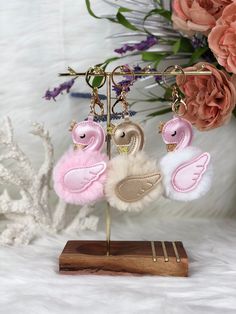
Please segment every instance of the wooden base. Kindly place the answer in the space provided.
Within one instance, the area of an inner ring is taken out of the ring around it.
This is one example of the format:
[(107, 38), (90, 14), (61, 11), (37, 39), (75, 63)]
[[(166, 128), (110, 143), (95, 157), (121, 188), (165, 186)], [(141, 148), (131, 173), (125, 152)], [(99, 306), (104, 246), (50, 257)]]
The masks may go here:
[(107, 248), (105, 241), (68, 241), (59, 258), (59, 272), (65, 274), (85, 274), (108, 275), (150, 275), (173, 276), (179, 276), (184, 277), (188, 276), (188, 258), (184, 248), (182, 242), (139, 241), (112, 241), (110, 244), (110, 255), (106, 256)]

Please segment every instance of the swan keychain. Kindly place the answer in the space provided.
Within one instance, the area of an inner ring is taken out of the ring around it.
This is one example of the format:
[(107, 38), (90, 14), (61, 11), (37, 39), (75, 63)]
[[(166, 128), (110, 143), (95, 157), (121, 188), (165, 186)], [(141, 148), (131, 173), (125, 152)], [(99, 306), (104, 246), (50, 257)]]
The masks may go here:
[(117, 88), (121, 89), (121, 93), (117, 100), (112, 107), (112, 113), (115, 114), (114, 107), (121, 102), (123, 109), (123, 113), (124, 121), (112, 128), (112, 139), (120, 154), (114, 158), (108, 163), (107, 178), (105, 185), (105, 191), (106, 197), (110, 205), (122, 211), (140, 211), (146, 207), (151, 202), (157, 200), (162, 193), (162, 187), (160, 183), (161, 179), (161, 175), (156, 166), (156, 161), (149, 158), (142, 150), (144, 143), (144, 134), (142, 129), (138, 124), (131, 121), (129, 115), (128, 104), (126, 98), (126, 92), (130, 85), (119, 85), (114, 82), (114, 74), (117, 69), (119, 69), (124, 72), (130, 73), (134, 79), (134, 74), (128, 66), (119, 66), (112, 72), (112, 79), (113, 83)]
[[(70, 129), (74, 146), (74, 149), (69, 149), (60, 159), (57, 163), (53, 172), (54, 188), (59, 197), (68, 203), (81, 205), (92, 204), (104, 197), (104, 183), (106, 179), (107, 156), (101, 152), (105, 142), (105, 133), (101, 125), (94, 121), (94, 117), (99, 115), (96, 111), (96, 105), (100, 108), (102, 116), (104, 114), (103, 103), (99, 100), (98, 89), (105, 84), (106, 78), (104, 71), (100, 68), (96, 67), (89, 69), (86, 74), (86, 81), (92, 89), (92, 94), (90, 108), (90, 113), (86, 121), (78, 122), (72, 122)], [(104, 76), (100, 86), (94, 88), (89, 81), (92, 72)]]
[[(163, 178), (162, 182), (164, 189), (165, 196), (170, 199), (184, 201), (190, 201), (199, 198), (208, 192), (211, 186), (213, 170), (210, 163), (211, 157), (208, 152), (203, 152), (198, 148), (191, 145), (193, 137), (193, 132), (192, 125), (181, 116), (187, 112), (187, 106), (182, 98), (179, 94), (177, 86), (174, 84), (172, 92), (172, 110), (176, 115), (172, 119), (165, 123), (161, 124), (160, 131), (164, 142), (167, 146), (168, 153), (161, 159), (159, 165)], [(175, 70), (182, 71), (184, 78), (185, 76), (183, 69), (179, 66), (169, 66), (164, 72), (172, 69)], [(180, 113), (179, 110), (180, 107), (184, 108), (184, 112)], [(165, 82), (164, 77), (162, 82)]]

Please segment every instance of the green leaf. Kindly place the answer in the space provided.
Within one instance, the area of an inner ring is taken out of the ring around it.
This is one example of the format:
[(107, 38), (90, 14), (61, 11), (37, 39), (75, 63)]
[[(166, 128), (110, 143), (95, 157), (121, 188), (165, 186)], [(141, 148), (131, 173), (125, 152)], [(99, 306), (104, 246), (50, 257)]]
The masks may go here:
[(158, 9), (154, 9), (148, 12), (148, 13), (144, 18), (144, 24), (145, 22), (148, 18), (149, 17), (153, 15), (159, 15), (165, 18), (169, 21), (171, 21), (171, 11), (166, 10), (162, 8), (160, 9), (156, 8)]
[(166, 102), (166, 99), (159, 97), (155, 97), (157, 98), (151, 98), (143, 100), (143, 101), (148, 102), (158, 102), (156, 101), (161, 102)]
[[(115, 18), (109, 17), (100, 17), (95, 14), (91, 8), (90, 0), (85, 0), (86, 6), (89, 14), (93, 17), (99, 19), (106, 19), (114, 23), (117, 23), (117, 20)], [(122, 8), (123, 10), (126, 8)]]
[(172, 91), (173, 91), (172, 87), (167, 87), (169, 88), (166, 88), (164, 95), (165, 100), (167, 101), (172, 99)]
[(168, 20), (169, 21), (171, 21), (171, 16), (172, 16), (171, 12), (162, 8), (163, 9), (156, 9), (152, 10), (154, 11), (154, 14), (158, 14), (162, 16)]
[(233, 114), (236, 119), (236, 106), (234, 110), (233, 109)]
[(122, 58), (123, 57), (112, 57), (107, 59), (103, 62), (95, 65), (100, 67), (104, 68), (102, 69), (105, 70), (108, 64), (112, 62)]
[(209, 48), (207, 47), (200, 47), (196, 49), (193, 53), (188, 63), (190, 65), (196, 63), (201, 57)]
[(161, 110), (148, 114), (149, 117), (153, 117), (165, 114), (166, 113), (170, 112), (173, 110), (170, 108), (166, 108)]
[(112, 57), (107, 59), (103, 62), (107, 65), (111, 62), (115, 61), (121, 58), (122, 57)]
[(85, 0), (86, 6), (88, 11), (90, 15), (94, 17), (94, 18), (101, 19), (99, 16), (95, 15), (96, 14), (92, 11), (91, 7), (90, 0)]
[(139, 29), (137, 28), (127, 20), (125, 16), (118, 10), (117, 15), (116, 13), (116, 17), (119, 23), (125, 27), (134, 31), (138, 31)]
[(145, 61), (151, 61), (155, 62), (155, 66), (157, 66), (159, 62), (165, 58), (168, 54), (163, 54), (156, 52), (142, 52), (142, 60)]
[(92, 85), (94, 87), (99, 87), (101, 84), (103, 80), (103, 76), (97, 76), (93, 78)]
[(181, 37), (181, 38), (177, 40), (173, 46), (173, 53), (176, 54), (180, 52), (193, 52), (194, 50), (189, 39), (187, 38)]
[(128, 8), (124, 7), (120, 7), (118, 10), (118, 12), (132, 12), (132, 10)]

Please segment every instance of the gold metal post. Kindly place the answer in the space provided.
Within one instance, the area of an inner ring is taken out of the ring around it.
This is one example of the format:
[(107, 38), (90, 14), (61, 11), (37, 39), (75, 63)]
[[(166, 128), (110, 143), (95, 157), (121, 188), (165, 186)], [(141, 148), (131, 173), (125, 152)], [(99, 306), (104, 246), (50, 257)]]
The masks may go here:
[[(111, 255), (110, 254), (110, 247), (111, 227), (111, 220), (110, 205), (107, 201), (106, 212), (106, 231), (107, 251), (107, 256)], [(111, 112), (111, 74), (107, 74), (107, 130), (110, 130), (111, 124), (111, 120), (110, 116)], [(107, 132), (107, 154), (110, 161), (111, 158), (111, 137), (110, 132)]]
[[(184, 75), (188, 76), (195, 75), (193, 76), (200, 75), (211, 75), (212, 73), (211, 71), (205, 70), (207, 71), (202, 70), (196, 71), (198, 70), (194, 71), (185, 71), (181, 72), (179, 71), (174, 71), (166, 72), (164, 73), (159, 71), (147, 72), (136, 72), (135, 71), (134, 76), (153, 76), (157, 75), (162, 76), (173, 76)], [(86, 72), (70, 72), (72, 71), (65, 73), (59, 73), (59, 76), (85, 76), (86, 74)], [(125, 72), (116, 72), (112, 74), (116, 76), (126, 76), (130, 74), (131, 76), (131, 73)], [(102, 76), (102, 74), (96, 73), (91, 73), (90, 76)], [(106, 72), (107, 77), (109, 76), (111, 77), (112, 72)]]

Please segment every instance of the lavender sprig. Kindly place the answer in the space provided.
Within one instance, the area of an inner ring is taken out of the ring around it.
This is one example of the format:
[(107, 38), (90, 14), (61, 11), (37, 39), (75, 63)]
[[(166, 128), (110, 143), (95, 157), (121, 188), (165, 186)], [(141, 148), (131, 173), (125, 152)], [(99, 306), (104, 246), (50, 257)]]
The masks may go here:
[(43, 97), (44, 98), (47, 100), (49, 100), (54, 99), (52, 100), (56, 101), (56, 97), (61, 94), (63, 94), (63, 91), (67, 91), (65, 92), (69, 93), (71, 88), (74, 84), (76, 78), (74, 78), (61, 84), (57, 87), (56, 87), (52, 90), (50, 90), (48, 89)]
[[(125, 92), (129, 92), (130, 91), (130, 87), (133, 86), (134, 82), (141, 78), (143, 76), (139, 75), (135, 75), (133, 79), (133, 76), (131, 75), (124, 75), (125, 79), (119, 82), (118, 83), (117, 85), (113, 85), (112, 88), (112, 89), (115, 93), (118, 98), (121, 93), (123, 89)], [(144, 67), (145, 68), (141, 68), (139, 65), (135, 65), (131, 70), (135, 73), (133, 74), (141, 72), (148, 70)], [(154, 74), (154, 78), (156, 82), (160, 82), (162, 78), (161, 76), (155, 75)], [(149, 68), (149, 73), (154, 72), (157, 70), (154, 68), (150, 69)], [(128, 69), (126, 70), (124, 70), (124, 72), (127, 71), (128, 73)]]
[(152, 35), (148, 36), (147, 37), (147, 38), (136, 44), (130, 45), (126, 44), (120, 48), (115, 49), (114, 51), (119, 54), (121, 54), (121, 55), (126, 53), (129, 51), (131, 52), (136, 50), (139, 51), (144, 51), (148, 49), (154, 45), (158, 43), (158, 41), (156, 37)]
[[(121, 112), (117, 113), (113, 113), (110, 115), (110, 119), (113, 120), (118, 120), (122, 118), (123, 118), (123, 113)], [(101, 116), (96, 116), (95, 114), (94, 118), (94, 121), (99, 122), (106, 122), (107, 120), (107, 114), (105, 114)], [(129, 110), (129, 116), (133, 116), (136, 115), (137, 112), (133, 110)], [(86, 120), (89, 118), (84, 119)]]

